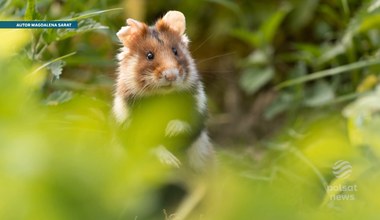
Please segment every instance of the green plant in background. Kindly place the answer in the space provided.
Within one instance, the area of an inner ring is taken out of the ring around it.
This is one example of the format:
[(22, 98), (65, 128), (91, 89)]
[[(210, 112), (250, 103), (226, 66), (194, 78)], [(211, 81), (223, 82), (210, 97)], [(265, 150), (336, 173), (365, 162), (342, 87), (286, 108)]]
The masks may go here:
[[(323, 43), (319, 52), (316, 51), (312, 52), (319, 55), (310, 60), (309, 65), (312, 65), (314, 70), (318, 70), (327, 66), (333, 68), (308, 74), (308, 75), (287, 81), (280, 84), (278, 88), (304, 83), (313, 80), (317, 80), (322, 78), (346, 73), (347, 75), (332, 78), (332, 84), (318, 89), (318, 83), (316, 83), (315, 98), (322, 97), (323, 91), (329, 91), (333, 95), (316, 106), (318, 106), (335, 103), (359, 96), (361, 92), (368, 90), (373, 89), (377, 80), (372, 80), (372, 83), (367, 83), (365, 88), (362, 87), (361, 91), (355, 91), (365, 82), (367, 78), (373, 78), (375, 73), (378, 69), (378, 53), (377, 49), (379, 46), (375, 36), (379, 34), (377, 18), (379, 14), (378, 1), (371, 1), (363, 2), (357, 11), (350, 12), (347, 1), (341, 1), (342, 6), (345, 14), (344, 18), (343, 29), (336, 33), (337, 38), (333, 44), (325, 42)], [(321, 11), (332, 16), (331, 10), (324, 6)], [(350, 82), (344, 87), (336, 86), (344, 82)], [(315, 50), (316, 47), (309, 47)]]
[(275, 74), (274, 63), (273, 65), (274, 53), (273, 40), (277, 32), (282, 21), (290, 10), (289, 6), (282, 6), (279, 10), (272, 15), (264, 22), (260, 26), (256, 32), (250, 32), (246, 29), (239, 29), (233, 30), (232, 35), (246, 42), (255, 49), (244, 61), (243, 66), (244, 71), (241, 76), (240, 81), (240, 86), (249, 94), (254, 94), (265, 85), (272, 80)]
[[(277, 11), (268, 17), (257, 30), (252, 32), (245, 27), (233, 30), (232, 35), (244, 41), (255, 50), (244, 60), (240, 82), (241, 88), (249, 94), (253, 94), (270, 82), (277, 82), (282, 79), (280, 65), (295, 66), (288, 71), (290, 74), (284, 74), (286, 81), (278, 84), (277, 89), (294, 86), (282, 92), (269, 108), (266, 114), (268, 118), (272, 118), (279, 113), (294, 107), (320, 107), (359, 96), (362, 91), (372, 89), (378, 80), (376, 75), (372, 75), (378, 70), (378, 49), (379, 5), (379, 1), (360, 1), (360, 6), (358, 10), (349, 8), (347, 1), (343, 0), (328, 3), (323, 1), (307, 1), (303, 4), (294, 4), (291, 0), (288, 5), (279, 6)], [(296, 35), (304, 29), (306, 24), (315, 25), (315, 30), (310, 30), (301, 41), (289, 40), (291, 41), (282, 40), (284, 45), (277, 45), (273, 38), (287, 39)], [(366, 88), (357, 92), (354, 90), (365, 82), (367, 77), (375, 77), (370, 84), (366, 83)], [(342, 76), (335, 77), (328, 81), (321, 79), (343, 73), (349, 73)], [(339, 16), (334, 7), (342, 8), (344, 16)], [(319, 80), (310, 86), (305, 86), (305, 82)], [(301, 105), (286, 105), (290, 100), (294, 103), (298, 103)], [(305, 25), (298, 25), (303, 21)], [(347, 86), (337, 86), (343, 84)], [(238, 9), (243, 10), (236, 5)]]
[[(81, 51), (77, 52), (78, 48), (72, 48), (67, 46), (79, 36), (94, 31), (99, 31), (108, 29), (108, 27), (95, 20), (93, 18), (116, 12), (121, 12), (123, 8), (116, 8), (104, 10), (90, 10), (75, 12), (71, 11), (73, 8), (67, 9), (58, 1), (43, 1), (28, 0), (25, 5), (25, 1), (9, 3), (11, 1), (6, 1), (0, 6), (2, 9), (2, 16), (11, 16), (7, 19), (41, 20), (73, 20), (78, 21), (78, 29), (40, 29), (32, 30), (32, 41), (26, 46), (21, 54), (34, 63), (41, 63), (34, 71), (33, 74), (44, 68), (49, 69), (51, 74), (47, 75), (47, 80), (43, 87), (48, 93), (52, 90), (62, 90), (62, 86), (59, 86), (59, 83), (52, 83), (55, 79), (59, 79), (61, 75), (67, 59), (76, 54), (76, 59), (81, 57)], [(63, 89), (73, 89), (72, 87), (64, 86)], [(48, 13), (41, 13), (40, 11)], [(22, 16), (22, 12), (25, 14)], [(61, 91), (64, 93), (67, 91)], [(68, 12), (64, 11), (71, 10)]]

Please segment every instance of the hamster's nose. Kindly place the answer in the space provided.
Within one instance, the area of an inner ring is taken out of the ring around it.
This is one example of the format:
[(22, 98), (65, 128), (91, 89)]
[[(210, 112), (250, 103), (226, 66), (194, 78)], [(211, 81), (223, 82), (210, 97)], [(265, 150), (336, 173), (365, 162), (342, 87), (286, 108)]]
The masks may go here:
[(169, 81), (175, 81), (177, 77), (175, 74), (166, 74), (165, 77), (166, 80)]
[(164, 78), (165, 76), (166, 81), (172, 82), (176, 80), (179, 74), (178, 70), (176, 69), (167, 69), (169, 70), (165, 70), (163, 73)]

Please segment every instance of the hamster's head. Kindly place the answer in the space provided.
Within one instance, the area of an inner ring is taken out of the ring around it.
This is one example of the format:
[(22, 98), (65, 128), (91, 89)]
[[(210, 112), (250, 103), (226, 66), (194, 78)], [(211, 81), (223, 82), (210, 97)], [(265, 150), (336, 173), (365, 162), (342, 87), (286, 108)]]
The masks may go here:
[(118, 81), (117, 85), (121, 92), (130, 94), (135, 96), (163, 92), (190, 90), (194, 89), (197, 85), (199, 80), (199, 76), (196, 70), (194, 62), (188, 50), (188, 39), (185, 33), (185, 17), (181, 12), (175, 11), (169, 11), (165, 16), (157, 21), (153, 26), (149, 26), (144, 23), (131, 19), (127, 19), (127, 26), (121, 28), (117, 35), (123, 45), (123, 47), (117, 57), (119, 61)]

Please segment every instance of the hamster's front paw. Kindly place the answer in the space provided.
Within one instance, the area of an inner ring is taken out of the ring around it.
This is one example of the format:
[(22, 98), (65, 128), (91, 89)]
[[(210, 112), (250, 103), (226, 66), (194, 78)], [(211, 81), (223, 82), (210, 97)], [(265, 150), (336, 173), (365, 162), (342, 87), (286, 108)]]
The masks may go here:
[(190, 132), (191, 128), (189, 124), (189, 123), (186, 122), (181, 120), (171, 120), (167, 125), (166, 129), (165, 130), (165, 136), (168, 137), (172, 137), (181, 134), (181, 133)]
[(161, 145), (157, 147), (153, 150), (153, 151), (156, 156), (157, 156), (161, 163), (168, 164), (166, 165), (172, 166), (178, 168), (180, 167), (181, 163), (179, 159), (163, 146)]

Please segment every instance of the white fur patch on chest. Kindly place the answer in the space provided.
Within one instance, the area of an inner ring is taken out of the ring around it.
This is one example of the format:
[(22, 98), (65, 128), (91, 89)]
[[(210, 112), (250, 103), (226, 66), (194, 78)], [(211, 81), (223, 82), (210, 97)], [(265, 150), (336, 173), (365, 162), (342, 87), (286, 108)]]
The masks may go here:
[(127, 119), (128, 115), (128, 110), (125, 101), (122, 97), (118, 96), (115, 96), (113, 106), (113, 112), (117, 121), (117, 122), (121, 123), (125, 121)]

